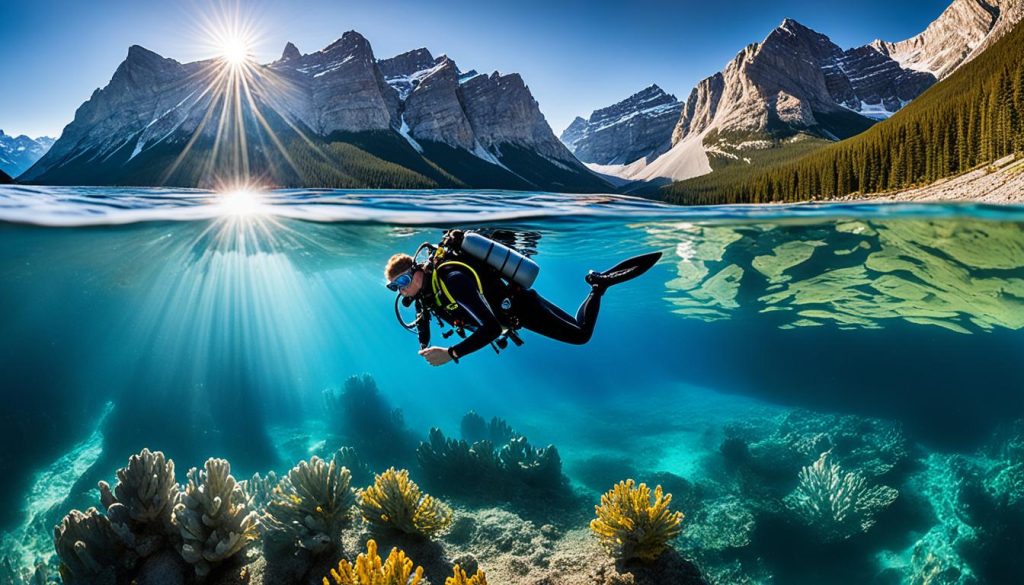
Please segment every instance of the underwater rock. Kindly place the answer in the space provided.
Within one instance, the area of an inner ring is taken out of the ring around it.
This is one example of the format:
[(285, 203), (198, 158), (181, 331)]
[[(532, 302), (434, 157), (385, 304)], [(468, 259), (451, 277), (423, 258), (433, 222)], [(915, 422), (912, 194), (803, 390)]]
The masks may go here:
[(15, 568), (14, 563), (10, 558), (5, 556), (0, 559), (0, 585), (48, 585), (50, 582), (49, 577), (50, 573), (45, 563), (38, 563), (33, 571), (25, 568), (19, 571)]
[(179, 554), (170, 550), (164, 550), (145, 559), (138, 571), (137, 576), (132, 580), (132, 584), (143, 585), (183, 585), (188, 582), (190, 570), (189, 566)]
[(448, 528), (452, 523), (453, 512), (446, 505), (429, 495), (423, 493), (415, 483), (409, 479), (408, 471), (391, 468), (375, 477), (374, 484), (358, 492), (359, 505), (364, 519), (371, 524), (379, 528), (392, 528), (407, 534), (428, 538), (433, 538)]
[(54, 546), (60, 561), (61, 578), (69, 585), (78, 583), (115, 584), (118, 569), (133, 567), (138, 557), (125, 547), (120, 537), (113, 528), (109, 519), (94, 508), (90, 508), (84, 513), (73, 509), (54, 530)]
[(669, 509), (673, 495), (663, 493), (662, 486), (657, 486), (653, 492), (643, 483), (636, 487), (634, 480), (629, 479), (619, 483), (601, 497), (601, 504), (595, 507), (596, 519), (591, 521), (590, 528), (611, 556), (624, 560), (638, 559), (644, 561), (654, 561), (670, 546), (669, 542), (680, 534), (683, 514)]
[(756, 524), (753, 512), (737, 497), (731, 495), (705, 502), (700, 509), (688, 515), (687, 525), (681, 539), (689, 545), (687, 549), (696, 548), (707, 551), (717, 551), (729, 548), (741, 548), (749, 545)]
[(844, 472), (839, 465), (828, 461), (829, 452), (824, 452), (813, 464), (802, 469), (798, 486), (785, 500), (787, 507), (797, 515), (805, 525), (809, 526), (827, 541), (841, 541), (870, 529), (876, 522), (875, 516), (889, 506), (898, 497), (899, 491), (884, 485), (869, 485), (864, 477), (854, 472)]
[(403, 465), (411, 459), (417, 440), (406, 426), (401, 408), (392, 409), (380, 392), (372, 376), (366, 374), (362, 376), (352, 376), (345, 383), (341, 391), (329, 390), (324, 391), (324, 400), (330, 424), (341, 429), (342, 443), (357, 448), (360, 454), (373, 466), (379, 468), (394, 465)]
[(248, 507), (248, 497), (230, 473), (230, 465), (226, 460), (210, 458), (205, 463), (203, 471), (193, 467), (188, 473), (188, 482), (174, 511), (174, 519), (179, 528), (183, 541), (180, 551), (183, 558), (194, 566), (196, 575), (202, 577), (208, 574), (213, 566), (245, 550), (249, 544), (258, 538), (257, 513)]
[(144, 449), (139, 453), (130, 457), (127, 466), (116, 471), (117, 482), (113, 489), (104, 481), (99, 481), (100, 500), (113, 529), (120, 537), (125, 545), (141, 557), (146, 557), (170, 544), (178, 535), (178, 530), (174, 524), (173, 513), (180, 496), (179, 486), (176, 481), (173, 461), (165, 458), (163, 452)]
[(765, 478), (784, 479), (793, 475), (824, 452), (829, 451), (834, 460), (848, 470), (873, 478), (886, 475), (908, 459), (908, 443), (900, 425), (894, 422), (851, 415), (826, 414), (797, 409), (780, 418), (768, 418), (757, 423), (733, 424), (724, 428), (725, 436), (720, 448), (721, 453), (734, 462), (741, 463)]
[(272, 546), (281, 545), (290, 550), (294, 548), (307, 550), (314, 554), (335, 552), (340, 543), (342, 529), (350, 524), (354, 493), (350, 485), (351, 475), (348, 469), (338, 463), (337, 454), (329, 464), (315, 455), (308, 461), (299, 462), (278, 484), (260, 522), (260, 530), (264, 537)]

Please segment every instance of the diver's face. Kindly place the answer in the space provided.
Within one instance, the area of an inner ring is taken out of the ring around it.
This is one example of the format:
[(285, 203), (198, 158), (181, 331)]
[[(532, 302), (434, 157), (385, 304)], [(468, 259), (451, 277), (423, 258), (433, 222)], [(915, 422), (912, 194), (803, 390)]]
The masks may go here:
[(419, 294), (423, 284), (424, 274), (422, 270), (414, 270), (411, 283), (406, 287), (399, 290), (399, 292), (403, 297), (410, 298), (414, 297)]

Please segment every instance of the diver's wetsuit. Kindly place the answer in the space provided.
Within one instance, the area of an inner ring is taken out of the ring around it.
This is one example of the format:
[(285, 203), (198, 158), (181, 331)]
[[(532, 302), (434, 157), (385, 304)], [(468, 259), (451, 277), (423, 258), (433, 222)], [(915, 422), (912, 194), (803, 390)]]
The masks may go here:
[[(534, 290), (506, 284), (495, 279), (487, 279), (485, 274), (481, 273), (484, 295), (480, 293), (474, 276), (465, 269), (457, 267), (442, 267), (438, 275), (460, 307), (449, 315), (437, 310), (438, 306), (433, 299), (424, 299), (421, 304), (429, 308), (450, 323), (460, 321), (475, 331), (451, 349), (459, 358), (485, 347), (500, 336), (504, 327), (508, 327), (517, 321), (519, 325), (529, 330), (566, 343), (583, 344), (590, 340), (596, 323), (603, 289), (595, 286), (579, 308), (575, 318), (542, 297)], [(430, 317), (420, 312), (418, 322), (418, 331), (421, 348), (428, 347), (430, 338)], [(447, 299), (442, 297), (442, 304), (447, 304)]]

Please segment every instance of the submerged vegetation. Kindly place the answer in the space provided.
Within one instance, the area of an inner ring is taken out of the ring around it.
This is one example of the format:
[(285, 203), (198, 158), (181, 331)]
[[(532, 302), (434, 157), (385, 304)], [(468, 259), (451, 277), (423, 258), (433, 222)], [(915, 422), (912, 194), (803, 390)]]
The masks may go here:
[(664, 494), (661, 485), (657, 486), (653, 492), (643, 483), (636, 487), (634, 480), (629, 479), (619, 483), (601, 497), (601, 504), (595, 507), (596, 518), (589, 523), (591, 529), (611, 555), (623, 559), (639, 559), (645, 561), (653, 561), (669, 547), (669, 543), (680, 534), (683, 513), (670, 510), (671, 494)]
[[(897, 539), (906, 549), (888, 552), (881, 573), (895, 582), (930, 582), (938, 574), (951, 583), (985, 582), (1000, 574), (1020, 574), (1009, 550), (1024, 523), (1019, 504), (1024, 500), (1024, 422), (1007, 426), (974, 456), (930, 454), (912, 445), (899, 424), (877, 419), (794, 410), (778, 416), (739, 420), (715, 431), (721, 443), (702, 457), (702, 472), (688, 479), (663, 471), (635, 470), (640, 480), (628, 476), (602, 495), (574, 485), (558, 471), (541, 490), (524, 480), (537, 454), (505, 420), (469, 413), (461, 420), (462, 440), (445, 439), (438, 428), (420, 446), (420, 478), (435, 484), (443, 497), (468, 502), (453, 509), (421, 491), (407, 469), (389, 468), (372, 477), (365, 489), (355, 490), (347, 463), (370, 469), (352, 448), (339, 449), (329, 461), (314, 455), (280, 477), (273, 472), (236, 483), (225, 460), (209, 459), (202, 469), (191, 469), (184, 486), (174, 482), (174, 463), (159, 452), (145, 450), (130, 457), (113, 487), (100, 482), (100, 500), (106, 510), (70, 511), (53, 532), (57, 569), (65, 583), (115, 584), (158, 572), (170, 583), (224, 582), (232, 573), (247, 575), (248, 582), (342, 585), (431, 583), (487, 585), (486, 573), (506, 580), (523, 576), (576, 585), (601, 579), (650, 585), (662, 583), (752, 583), (771, 579), (777, 569), (759, 531), (774, 531), (802, 547), (813, 543), (827, 559), (853, 542), (863, 546), (871, 539)], [(508, 494), (466, 499), (465, 481), (483, 472), (491, 474), (487, 483), (472, 483), (474, 490), (486, 492), (505, 484)], [(0, 567), (19, 585), (33, 577), (5, 562)], [(513, 492), (520, 492), (511, 511), (495, 507)], [(551, 508), (553, 494), (572, 492), (578, 497), (557, 499)], [(392, 550), (385, 558), (378, 555), (378, 542)], [(809, 560), (808, 575), (823, 570)], [(37, 575), (46, 581), (46, 565), (40, 565)], [(360, 387), (369, 388), (373, 378), (363, 377)], [(519, 514), (532, 514), (539, 526)], [(595, 514), (585, 519), (588, 504)]]
[(413, 569), (414, 563), (401, 551), (393, 547), (387, 558), (382, 561), (377, 552), (377, 543), (372, 539), (367, 542), (367, 552), (359, 554), (354, 563), (350, 563), (343, 559), (339, 562), (337, 569), (332, 569), (329, 577), (323, 577), (323, 585), (417, 585), (423, 580), (423, 568), (419, 566)]
[(431, 538), (448, 528), (452, 522), (452, 512), (446, 505), (429, 495), (422, 493), (416, 483), (410, 480), (408, 471), (391, 468), (376, 476), (373, 485), (361, 490), (358, 495), (360, 509), (365, 520), (376, 527), (395, 529), (407, 534)]

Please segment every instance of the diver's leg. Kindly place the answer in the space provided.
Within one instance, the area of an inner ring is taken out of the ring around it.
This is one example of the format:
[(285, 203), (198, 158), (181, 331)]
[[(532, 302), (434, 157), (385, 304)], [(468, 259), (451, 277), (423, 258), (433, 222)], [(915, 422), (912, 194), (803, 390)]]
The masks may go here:
[(592, 336), (600, 305), (601, 292), (595, 288), (582, 303), (575, 318), (542, 297), (534, 290), (525, 290), (515, 296), (516, 314), (521, 325), (527, 329), (548, 337), (571, 344), (583, 344), (588, 342)]

